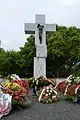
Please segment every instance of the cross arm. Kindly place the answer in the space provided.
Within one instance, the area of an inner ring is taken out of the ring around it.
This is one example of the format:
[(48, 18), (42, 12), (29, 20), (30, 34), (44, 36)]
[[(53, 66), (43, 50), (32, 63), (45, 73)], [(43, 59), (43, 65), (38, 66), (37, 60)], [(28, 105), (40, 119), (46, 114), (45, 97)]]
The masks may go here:
[(34, 34), (35, 32), (36, 24), (34, 23), (24, 23), (24, 28), (25, 34)]
[(50, 32), (55, 32), (56, 30), (56, 24), (45, 24), (45, 31)]

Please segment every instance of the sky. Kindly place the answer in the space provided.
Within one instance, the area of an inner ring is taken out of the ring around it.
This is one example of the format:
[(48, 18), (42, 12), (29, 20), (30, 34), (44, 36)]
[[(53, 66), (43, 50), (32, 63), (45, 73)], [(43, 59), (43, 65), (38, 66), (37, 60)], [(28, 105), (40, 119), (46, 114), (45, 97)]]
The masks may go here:
[(18, 49), (19, 51), (19, 47), (24, 46), (24, 45), (26, 41), (26, 36), (24, 32), (24, 23), (34, 23), (35, 21), (35, 14), (45, 14), (46, 16), (46, 23), (53, 24), (51, 23), (55, 23), (59, 25), (74, 26), (80, 27), (80, 0), (0, 0), (0, 39), (2, 42), (1, 47), (5, 49), (6, 50), (12, 50), (12, 49), (17, 51)]

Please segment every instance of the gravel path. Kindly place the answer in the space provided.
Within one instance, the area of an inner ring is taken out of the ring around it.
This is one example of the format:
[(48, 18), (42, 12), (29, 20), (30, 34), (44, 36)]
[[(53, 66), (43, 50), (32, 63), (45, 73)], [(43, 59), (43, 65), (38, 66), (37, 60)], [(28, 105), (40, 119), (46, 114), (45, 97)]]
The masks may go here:
[(35, 96), (34, 98), (31, 94), (31, 91), (29, 94), (32, 101), (32, 105), (30, 107), (23, 110), (20, 110), (12, 111), (11, 114), (10, 114), (7, 116), (2, 118), (2, 120), (80, 120), (80, 105), (76, 104), (74, 104), (64, 101), (57, 102), (52, 104), (43, 104), (36, 102)]

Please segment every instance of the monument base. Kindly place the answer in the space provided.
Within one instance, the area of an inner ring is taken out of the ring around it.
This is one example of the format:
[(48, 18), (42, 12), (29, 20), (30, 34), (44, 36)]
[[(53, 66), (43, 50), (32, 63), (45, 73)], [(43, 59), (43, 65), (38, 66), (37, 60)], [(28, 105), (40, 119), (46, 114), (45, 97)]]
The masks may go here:
[(37, 77), (42, 76), (46, 77), (46, 58), (40, 58), (34, 57), (34, 77)]

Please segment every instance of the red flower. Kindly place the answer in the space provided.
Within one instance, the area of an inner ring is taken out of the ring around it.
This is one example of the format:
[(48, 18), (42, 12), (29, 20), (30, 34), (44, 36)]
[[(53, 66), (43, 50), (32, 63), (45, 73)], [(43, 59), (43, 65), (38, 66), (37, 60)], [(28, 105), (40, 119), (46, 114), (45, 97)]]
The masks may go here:
[(20, 92), (16, 91), (13, 93), (17, 96), (19, 93)]
[(8, 89), (8, 93), (12, 94), (12, 90), (10, 89)]
[(24, 99), (22, 99), (21, 102), (24, 102)]
[(48, 97), (49, 96), (44, 96), (45, 101)]
[(51, 98), (50, 101), (51, 104), (53, 102)]
[(23, 92), (28, 95), (28, 91), (24, 88), (23, 87)]
[(20, 98), (18, 96), (14, 96), (14, 99), (17, 100)]
[(11, 89), (11, 86), (9, 86), (8, 89)]
[(20, 96), (23, 97), (24, 97), (24, 93), (21, 93)]
[(12, 86), (14, 82), (11, 80), (11, 81)]

